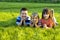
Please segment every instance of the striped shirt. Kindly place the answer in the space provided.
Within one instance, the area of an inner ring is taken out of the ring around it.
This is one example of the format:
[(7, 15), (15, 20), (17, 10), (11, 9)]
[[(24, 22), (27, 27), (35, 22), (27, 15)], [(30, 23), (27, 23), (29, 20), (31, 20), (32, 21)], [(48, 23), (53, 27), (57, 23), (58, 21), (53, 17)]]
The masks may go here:
[[(30, 25), (30, 18), (31, 17), (27, 16), (25, 22), (26, 25)], [(18, 15), (16, 22), (17, 25), (19, 25), (21, 21), (22, 18), (19, 16)], [(23, 22), (22, 25), (24, 25)]]

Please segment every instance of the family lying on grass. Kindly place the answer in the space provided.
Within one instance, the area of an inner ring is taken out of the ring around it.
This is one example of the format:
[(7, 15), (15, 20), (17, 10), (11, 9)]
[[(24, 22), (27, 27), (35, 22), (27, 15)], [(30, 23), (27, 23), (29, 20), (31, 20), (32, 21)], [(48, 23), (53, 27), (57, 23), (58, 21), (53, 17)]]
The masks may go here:
[(54, 15), (54, 10), (53, 9), (49, 9), (47, 8), (43, 9), (42, 14), (42, 18), (40, 20), (39, 15), (39, 14), (35, 12), (34, 13), (33, 12), (31, 16), (32, 17), (28, 16), (28, 12), (27, 8), (22, 8), (20, 11), (20, 16), (17, 17), (17, 18), (16, 24), (19, 26), (24, 26), (22, 25), (26, 26), (37, 27), (37, 28), (41, 27), (46, 28), (54, 28), (54, 26), (55, 26), (59, 23), (57, 23), (55, 18)]

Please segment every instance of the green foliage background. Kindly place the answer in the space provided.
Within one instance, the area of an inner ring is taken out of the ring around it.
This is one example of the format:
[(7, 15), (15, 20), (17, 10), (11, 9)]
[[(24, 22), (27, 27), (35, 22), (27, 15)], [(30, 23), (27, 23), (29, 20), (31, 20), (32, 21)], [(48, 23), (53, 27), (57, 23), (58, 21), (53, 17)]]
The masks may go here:
[(60, 3), (60, 0), (0, 0), (2, 2), (31, 2), (42, 3)]
[[(0, 2), (0, 40), (60, 40), (60, 4), (46, 3), (24, 3), (10, 2)], [(56, 11), (55, 12), (54, 14), (59, 25), (54, 28), (50, 29), (40, 28), (32, 28), (28, 26), (24, 26), (20, 27), (16, 25), (16, 19), (19, 14), (20, 14), (20, 10), (23, 6), (24, 7), (28, 8), (29, 13), (28, 13), (31, 17), (32, 12), (38, 12), (38, 13), (41, 19), (41, 16), (43, 8), (47, 8), (46, 7), (50, 9), (52, 8)]]

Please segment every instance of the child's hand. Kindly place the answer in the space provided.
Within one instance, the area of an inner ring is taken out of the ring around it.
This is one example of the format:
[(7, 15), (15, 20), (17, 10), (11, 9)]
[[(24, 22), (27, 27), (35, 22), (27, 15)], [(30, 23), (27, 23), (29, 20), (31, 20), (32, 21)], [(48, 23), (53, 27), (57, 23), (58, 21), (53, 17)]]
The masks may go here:
[(37, 25), (38, 21), (38, 20), (36, 20), (35, 22)]
[(24, 22), (26, 20), (22, 18), (21, 20)]
[(46, 29), (50, 29), (49, 26), (48, 28), (46, 24), (44, 24), (44, 26)]
[(30, 26), (33, 27), (34, 26), (34, 22), (32, 20)]
[(46, 26), (48, 25), (44, 24), (45, 27), (48, 27)]
[(22, 16), (21, 15), (21, 19), (24, 20), (27, 18)]
[(45, 28), (47, 28), (47, 25), (45, 24), (42, 26)]
[(39, 28), (40, 26), (36, 24), (35, 23), (35, 27)]
[(18, 25), (19, 26), (23, 25), (22, 24), (22, 19)]
[(26, 20), (26, 17), (22, 17), (23, 20)]

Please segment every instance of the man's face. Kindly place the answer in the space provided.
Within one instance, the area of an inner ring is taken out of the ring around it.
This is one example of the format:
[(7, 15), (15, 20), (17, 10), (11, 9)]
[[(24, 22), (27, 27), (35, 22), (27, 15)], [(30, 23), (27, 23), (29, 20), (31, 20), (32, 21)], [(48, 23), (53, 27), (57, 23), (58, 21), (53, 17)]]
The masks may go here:
[(21, 16), (24, 20), (26, 18), (28, 11), (21, 11)]

